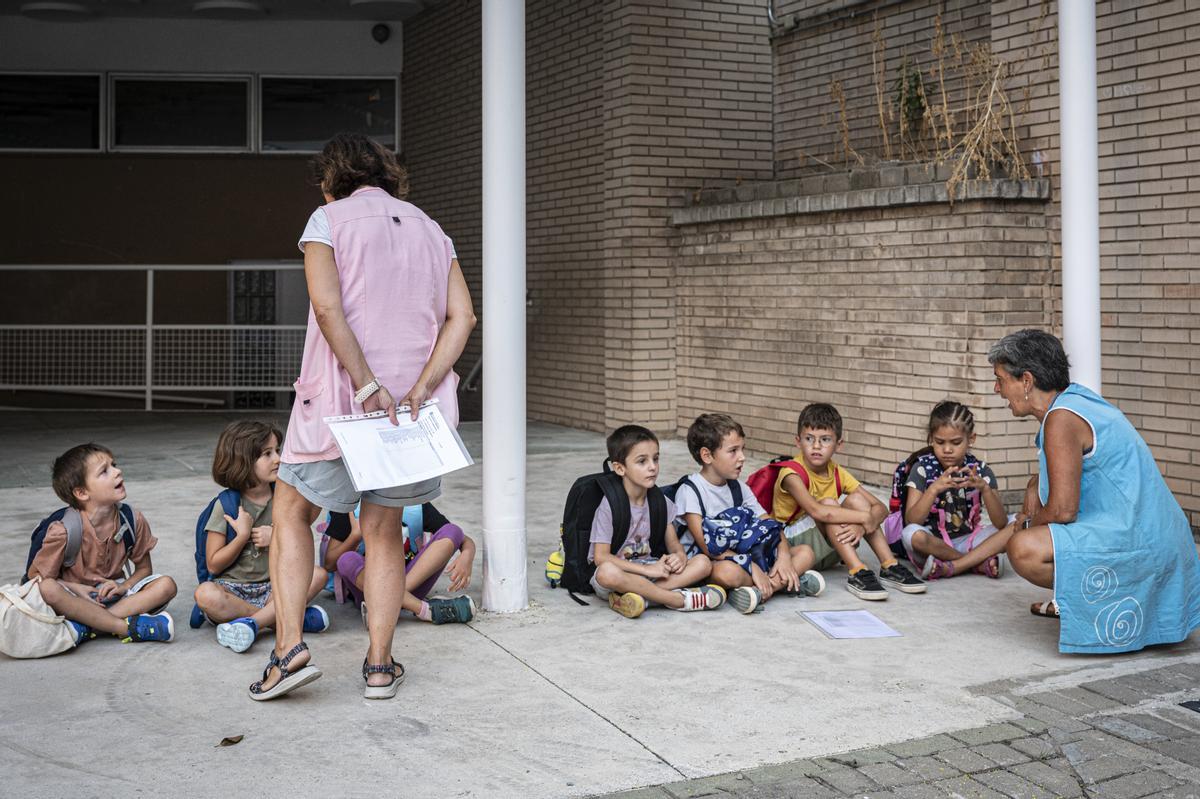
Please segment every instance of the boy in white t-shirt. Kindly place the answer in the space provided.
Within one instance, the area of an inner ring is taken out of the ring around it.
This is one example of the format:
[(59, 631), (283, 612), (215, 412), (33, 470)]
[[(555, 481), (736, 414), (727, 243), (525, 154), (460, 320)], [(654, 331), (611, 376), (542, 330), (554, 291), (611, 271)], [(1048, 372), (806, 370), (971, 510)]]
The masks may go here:
[[(678, 488), (675, 499), (681, 527), (686, 528), (680, 540), (687, 552), (707, 552), (704, 534), (704, 519), (711, 519), (732, 508), (744, 508), (760, 519), (768, 516), (749, 487), (739, 476), (746, 459), (744, 450), (745, 438), (742, 426), (727, 414), (701, 414), (690, 426), (687, 435), (688, 449), (702, 469), (687, 477)], [(824, 579), (815, 571), (796, 572), (786, 538), (780, 537), (777, 549), (767, 554), (771, 563), (769, 570), (743, 556), (738, 556), (731, 552), (708, 553), (712, 561), (711, 581), (728, 590), (730, 604), (745, 614), (751, 613), (778, 591), (815, 596), (824, 589)]]
[[(631, 619), (640, 616), (649, 601), (682, 611), (715, 609), (725, 602), (725, 591), (715, 585), (692, 588), (705, 580), (711, 571), (710, 559), (701, 553), (689, 557), (681, 546), (674, 527), (675, 507), (655, 485), (659, 469), (659, 442), (650, 430), (635, 424), (617, 428), (607, 439), (609, 461), (629, 500), (629, 523), (626, 538), (613, 550), (614, 528), (612, 508), (606, 498), (602, 499), (593, 518), (590, 539), (589, 561), (597, 565), (590, 584), (600, 598), (606, 598), (613, 610)], [(652, 530), (651, 502), (665, 502), (665, 512), (661, 517), (663, 530)]]

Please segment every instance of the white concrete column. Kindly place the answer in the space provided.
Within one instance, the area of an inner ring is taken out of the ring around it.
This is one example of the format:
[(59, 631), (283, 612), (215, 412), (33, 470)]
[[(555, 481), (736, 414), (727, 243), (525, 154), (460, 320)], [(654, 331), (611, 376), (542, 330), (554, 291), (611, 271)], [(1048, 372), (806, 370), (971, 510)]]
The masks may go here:
[(483, 607), (488, 611), (509, 612), (527, 608), (525, 487), (526, 479), (526, 337), (525, 66), (525, 0), (486, 0), (482, 5), (483, 370)]
[(1091, 0), (1061, 0), (1058, 4), (1061, 185), (1062, 268), (1064, 345), (1071, 363), (1071, 379), (1100, 393), (1101, 389), (1101, 350), (1098, 169), (1098, 123), (1095, 1)]

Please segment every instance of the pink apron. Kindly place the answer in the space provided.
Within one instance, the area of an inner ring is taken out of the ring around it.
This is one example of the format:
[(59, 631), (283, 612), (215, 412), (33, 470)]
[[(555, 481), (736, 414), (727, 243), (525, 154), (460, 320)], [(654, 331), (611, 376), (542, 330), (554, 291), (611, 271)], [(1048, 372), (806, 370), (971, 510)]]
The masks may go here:
[[(344, 315), (377, 379), (399, 400), (412, 388), (430, 356), (446, 316), (448, 278), (451, 262), (450, 244), (438, 225), (415, 206), (397, 199), (376, 187), (362, 187), (348, 197), (325, 205), (340, 282)], [(336, 358), (320, 330), (310, 306), (301, 372), (295, 383), (296, 394), (281, 459), (289, 464), (338, 459), (341, 453), (323, 417), (364, 412), (353, 398), (357, 388)], [(449, 424), (458, 425), (457, 376), (452, 370), (432, 392)]]

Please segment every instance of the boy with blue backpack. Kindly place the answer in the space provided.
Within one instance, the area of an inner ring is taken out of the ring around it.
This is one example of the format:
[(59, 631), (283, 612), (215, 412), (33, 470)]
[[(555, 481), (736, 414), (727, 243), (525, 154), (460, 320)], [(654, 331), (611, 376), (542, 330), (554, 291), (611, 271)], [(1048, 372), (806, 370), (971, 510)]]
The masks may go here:
[(741, 425), (727, 414), (705, 413), (696, 418), (687, 432), (687, 446), (701, 470), (680, 480), (675, 487), (675, 499), (681, 527), (685, 528), (681, 541), (687, 552), (705, 552), (712, 560), (712, 581), (728, 590), (729, 603), (743, 614), (753, 613), (777, 591), (816, 596), (824, 589), (823, 579), (815, 572), (797, 573), (787, 540), (782, 535), (783, 525), (769, 517), (748, 485), (739, 479), (745, 460), (745, 434)]
[[(150, 553), (157, 543), (144, 516), (124, 502), (127, 497), (123, 476), (108, 448), (92, 443), (75, 446), (55, 460), (52, 472), (53, 491), (68, 505), (44, 520), (34, 533), (25, 577), (39, 580), (40, 595), (56, 613), (67, 618), (79, 645), (101, 632), (112, 634), (124, 642), (169, 641), (174, 637), (173, 619), (163, 610), (177, 592), (173, 579), (153, 572)], [(132, 570), (126, 574), (126, 563), (132, 564)]]
[[(213, 480), (225, 489), (210, 502), (197, 520), (195, 554), (198, 584), (194, 594), (196, 605), (192, 612), (191, 627), (200, 627), (206, 618), (217, 625), (217, 642), (236, 652), (244, 652), (254, 643), (260, 631), (275, 624), (275, 612), (271, 597), (268, 551), (272, 540), (272, 496), (280, 461), (281, 430), (272, 423), (244, 420), (231, 423), (222, 431), (216, 446), (212, 469)], [(305, 610), (304, 632), (321, 632), (329, 627), (329, 617), (322, 607), (311, 605)], [(315, 564), (308, 599), (315, 597), (325, 584), (325, 571)]]

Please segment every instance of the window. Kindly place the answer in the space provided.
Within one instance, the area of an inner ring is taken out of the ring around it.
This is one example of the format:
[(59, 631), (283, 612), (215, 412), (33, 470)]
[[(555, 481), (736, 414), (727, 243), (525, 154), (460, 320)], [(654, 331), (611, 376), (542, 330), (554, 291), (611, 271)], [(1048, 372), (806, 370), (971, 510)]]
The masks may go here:
[(248, 78), (170, 78), (117, 76), (112, 79), (111, 125), (113, 149), (225, 150), (250, 150), (250, 83)]
[(397, 81), (393, 78), (320, 78), (262, 77), (260, 87), (261, 129), (261, 148), (262, 152), (303, 151), (318, 151), (328, 139), (338, 132), (353, 132), (365, 134), (389, 149), (397, 150)]
[(100, 150), (100, 130), (101, 84), (100, 75), (0, 74), (0, 149)]

